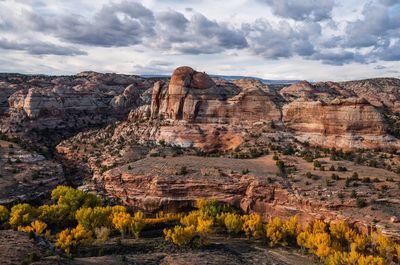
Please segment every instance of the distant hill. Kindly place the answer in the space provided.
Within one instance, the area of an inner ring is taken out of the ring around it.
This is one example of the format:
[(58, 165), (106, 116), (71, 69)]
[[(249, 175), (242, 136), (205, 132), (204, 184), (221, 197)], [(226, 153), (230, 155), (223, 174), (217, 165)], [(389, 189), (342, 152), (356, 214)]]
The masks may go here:
[[(253, 79), (260, 80), (262, 83), (267, 84), (293, 84), (298, 82), (301, 80), (277, 80), (263, 79), (258, 77), (248, 76), (238, 76), (218, 75), (209, 75), (213, 78), (218, 78), (227, 80), (232, 81), (232, 80), (245, 79)], [(159, 74), (161, 75), (153, 74), (147, 74), (145, 75), (141, 75), (142, 77), (147, 78), (168, 78), (170, 77), (169, 75), (165, 75)]]

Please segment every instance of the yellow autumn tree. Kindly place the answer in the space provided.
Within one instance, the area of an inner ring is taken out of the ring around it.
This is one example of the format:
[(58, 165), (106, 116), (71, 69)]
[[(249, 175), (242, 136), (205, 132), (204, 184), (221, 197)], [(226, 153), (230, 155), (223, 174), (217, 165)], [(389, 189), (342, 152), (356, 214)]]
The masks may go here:
[(213, 232), (213, 228), (214, 222), (212, 218), (207, 218), (209, 219), (203, 218), (199, 218), (198, 221), (196, 228), (196, 231), (197, 233), (200, 237), (200, 244), (202, 245), (206, 245), (209, 243), (208, 240), (208, 236)]
[(82, 207), (86, 208), (100, 206), (101, 204), (101, 199), (92, 193), (86, 193), (80, 190), (75, 189), (71, 187), (67, 186), (59, 185), (52, 191), (51, 196), (52, 199), (57, 201), (57, 204), (67, 206), (69, 210), (72, 214), (73, 217), (76, 210)]
[(0, 206), (0, 228), (6, 223), (7, 223), (9, 216), (9, 212), (7, 208), (5, 206), (1, 205)]
[(25, 226), (30, 224), (32, 220), (35, 216), (35, 210), (31, 205), (24, 203), (25, 204), (20, 204), (14, 205), (11, 209), (10, 215), (9, 222), (12, 228), (16, 228), (20, 226)]
[(161, 211), (159, 212), (158, 212), (154, 218), (144, 218), (144, 222), (147, 224), (154, 224), (165, 223), (174, 221), (178, 221), (183, 217), (181, 213), (170, 213)]
[(283, 229), (283, 223), (281, 219), (277, 217), (275, 217), (267, 223), (265, 228), (266, 232), (266, 236), (270, 246), (272, 247), (277, 245), (279, 244), (285, 246), (288, 244), (284, 240), (285, 235)]
[(66, 229), (59, 233), (57, 238), (56, 245), (57, 247), (62, 249), (68, 254), (79, 246), (82, 245), (88, 245), (92, 243), (93, 241), (92, 232), (87, 230), (81, 225), (77, 224), (79, 225), (75, 228), (71, 229)]
[(259, 238), (262, 237), (263, 233), (263, 225), (261, 215), (254, 213), (253, 213), (249, 215), (244, 215), (242, 216), (243, 222), (243, 228), (242, 228), (245, 233), (247, 237)]
[(192, 226), (196, 227), (198, 222), (199, 217), (201, 216), (201, 212), (199, 211), (192, 211), (186, 215), (182, 217), (181, 216), (180, 222), (182, 225), (187, 226)]
[(379, 232), (374, 232), (371, 236), (372, 243), (374, 248), (378, 254), (382, 257), (389, 257), (393, 255), (392, 253), (395, 251), (395, 246), (392, 240), (387, 236)]
[(325, 260), (325, 264), (328, 265), (385, 265), (385, 264), (384, 260), (380, 257), (369, 255), (365, 256), (353, 250), (349, 252), (333, 251), (330, 256), (328, 256)]
[(353, 249), (354, 249), (359, 252), (364, 254), (366, 253), (364, 253), (370, 241), (369, 237), (368, 237), (364, 234), (357, 233), (354, 237), (348, 239), (348, 240), (350, 243), (350, 248)]
[(192, 242), (196, 234), (196, 231), (194, 226), (188, 226), (184, 227), (180, 226), (176, 226), (172, 229), (164, 229), (164, 235), (166, 240), (171, 242), (176, 245), (176, 246), (181, 247), (188, 245)]
[(120, 212), (127, 212), (127, 210), (125, 206), (119, 205), (114, 205), (116, 206), (112, 206), (111, 209), (112, 214)]
[(299, 233), (296, 240), (299, 247), (301, 247), (302, 250), (311, 249), (313, 245), (310, 239), (312, 234), (312, 233), (309, 227), (308, 226), (305, 230)]
[(314, 234), (317, 233), (322, 233), (327, 232), (327, 222), (326, 224), (323, 220), (317, 219), (313, 222), (312, 226), (312, 230)]
[(322, 259), (324, 259), (329, 256), (330, 252), (331, 254), (331, 249), (330, 247), (331, 243), (331, 239), (329, 234), (324, 232), (325, 233), (317, 233), (312, 236), (313, 246), (313, 251), (315, 254), (317, 256)]
[(397, 260), (399, 264), (400, 262), (400, 244), (396, 244), (395, 248)]
[(226, 213), (224, 217), (224, 224), (229, 234), (237, 234), (242, 231), (243, 225), (243, 221), (240, 215), (235, 213)]
[(76, 212), (75, 217), (78, 223), (82, 225), (87, 229), (92, 231), (96, 228), (105, 227), (111, 227), (112, 225), (112, 220), (111, 216), (112, 212), (112, 208), (110, 207), (96, 207), (94, 208), (81, 208)]
[(297, 216), (293, 216), (291, 217), (283, 223), (283, 231), (285, 238), (284, 240), (288, 243), (286, 244), (290, 244), (294, 245), (296, 242), (297, 236), (300, 232), (301, 231), (301, 227), (299, 223), (298, 222)]
[(18, 231), (20, 231), (28, 233), (32, 232), (39, 236), (42, 236), (44, 233), (47, 227), (47, 224), (41, 221), (37, 220), (36, 220), (32, 222), (30, 226), (20, 226), (18, 227)]
[(343, 265), (347, 264), (347, 259), (348, 253), (346, 252), (338, 251), (334, 251), (326, 258), (325, 263), (327, 265)]
[(144, 217), (143, 213), (141, 211), (137, 211), (134, 216), (131, 220), (128, 228), (131, 234), (137, 239), (139, 238), (140, 234), (144, 227), (145, 226)]
[(382, 257), (378, 257), (370, 255), (366, 256), (361, 255), (357, 262), (357, 265), (385, 265), (385, 262), (383, 258)]
[(333, 249), (331, 247), (332, 243), (330, 234), (327, 231), (327, 224), (321, 220), (316, 220), (311, 227), (307, 227), (304, 231), (300, 232), (297, 237), (297, 244), (304, 249), (308, 249), (309, 251), (317, 256), (323, 260), (327, 258), (334, 253)]
[(131, 223), (132, 218), (130, 214), (125, 212), (116, 212), (118, 213), (114, 213), (112, 221), (113, 224), (116, 229), (119, 230), (123, 238), (124, 238), (127, 231)]
[(46, 204), (41, 206), (37, 208), (38, 214), (38, 218), (49, 225), (50, 226), (64, 227), (71, 223), (72, 223), (73, 219), (68, 217), (70, 213), (68, 207), (63, 205), (48, 205)]

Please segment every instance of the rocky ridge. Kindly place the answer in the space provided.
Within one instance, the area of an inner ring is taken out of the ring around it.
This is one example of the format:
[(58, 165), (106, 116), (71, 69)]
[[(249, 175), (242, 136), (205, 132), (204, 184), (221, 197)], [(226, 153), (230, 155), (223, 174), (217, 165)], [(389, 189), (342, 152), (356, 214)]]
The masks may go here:
[[(49, 130), (55, 131), (74, 132), (90, 127), (109, 123), (122, 118), (131, 109), (142, 105), (146, 100), (140, 95), (152, 85), (152, 83), (137, 76), (131, 76), (111, 74), (101, 74), (93, 72), (85, 72), (72, 76), (53, 77), (49, 76), (0, 76), (0, 83), (0, 105), (3, 116), (0, 122), (0, 131), (30, 140), (35, 136), (39, 138)], [(44, 139), (36, 139), (38, 143)]]

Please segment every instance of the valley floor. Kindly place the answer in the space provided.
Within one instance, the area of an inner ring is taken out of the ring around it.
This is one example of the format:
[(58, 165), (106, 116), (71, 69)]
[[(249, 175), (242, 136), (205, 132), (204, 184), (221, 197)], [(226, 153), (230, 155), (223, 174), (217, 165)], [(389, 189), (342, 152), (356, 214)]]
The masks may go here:
[(88, 247), (82, 248), (75, 258), (71, 259), (48, 253), (43, 242), (38, 242), (28, 238), (27, 234), (10, 230), (0, 231), (0, 259), (4, 265), (19, 264), (24, 260), (28, 260), (32, 253), (37, 253), (38, 260), (29, 264), (44, 265), (62, 264), (79, 265), (113, 265), (124, 264), (147, 265), (184, 265), (188, 264), (195, 265), (201, 265), (205, 264), (214, 265), (226, 264), (233, 265), (239, 264), (250, 265), (254, 264), (261, 265), (289, 265), (293, 264), (300, 265), (315, 265), (320, 264), (317, 260), (309, 256), (304, 256), (291, 249), (277, 248), (268, 248), (264, 242), (256, 242), (238, 238), (227, 238), (215, 236), (211, 238), (212, 243), (209, 246), (198, 249), (186, 249), (178, 250), (166, 243), (162, 237), (145, 237), (137, 240), (133, 239), (125, 239), (119, 244), (113, 239), (104, 244), (99, 244)]

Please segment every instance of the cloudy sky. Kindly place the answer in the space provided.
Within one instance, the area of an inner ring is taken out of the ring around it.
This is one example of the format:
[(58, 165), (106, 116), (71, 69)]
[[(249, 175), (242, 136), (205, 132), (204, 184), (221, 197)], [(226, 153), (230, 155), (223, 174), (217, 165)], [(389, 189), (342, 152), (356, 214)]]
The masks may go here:
[(189, 65), (196, 69), (214, 74), (255, 76), (271, 79), (346, 80), (382, 76), (400, 77), (400, 0), (184, 0), (146, 0), (142, 1), (120, 0), (58, 0), (0, 0), (0, 72), (42, 73), (51, 74), (72, 74), (87, 70), (133, 74), (169, 74), (176, 66)]

